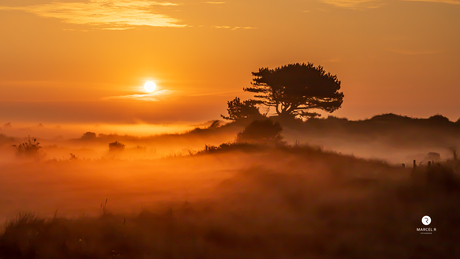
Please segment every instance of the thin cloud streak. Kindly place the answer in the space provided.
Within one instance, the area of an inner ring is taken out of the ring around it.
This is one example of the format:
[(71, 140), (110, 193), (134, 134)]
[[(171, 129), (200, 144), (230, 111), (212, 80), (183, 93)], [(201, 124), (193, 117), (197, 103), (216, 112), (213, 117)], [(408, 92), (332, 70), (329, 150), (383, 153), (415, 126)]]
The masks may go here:
[(187, 95), (191, 97), (206, 96), (228, 96), (230, 94), (238, 94), (242, 92), (240, 91), (228, 91), (224, 92), (208, 93), (197, 94)]
[(378, 0), (321, 0), (321, 2), (337, 7), (351, 9), (367, 9), (378, 8), (386, 4), (382, 1)]
[(231, 26), (213, 26), (214, 28), (221, 29), (228, 29), (233, 30), (242, 29), (246, 30), (253, 29), (258, 29), (255, 27), (245, 27), (233, 26), (235, 27)]
[(452, 4), (456, 5), (460, 5), (460, 0), (406, 0), (404, 1), (419, 2), (424, 2), (437, 3)]
[(162, 98), (160, 97), (163, 97), (172, 93), (172, 91), (168, 90), (158, 90), (153, 93), (143, 94), (124, 95), (120, 96), (113, 96), (102, 98), (102, 100), (124, 100), (134, 100), (147, 101), (151, 101), (156, 102), (161, 100)]
[[(368, 9), (379, 8), (391, 1), (379, 0), (320, 0), (321, 2), (337, 7), (349, 9)], [(414, 2), (419, 2), (438, 3), (458, 5), (460, 5), (460, 0), (401, 0), (399, 1)]]
[(404, 55), (429, 55), (442, 53), (442, 51), (434, 50), (415, 51), (407, 50), (402, 50), (388, 49), (389, 52), (391, 52)]
[(42, 17), (62, 19), (66, 23), (98, 26), (102, 26), (105, 29), (129, 29), (138, 26), (171, 27), (183, 27), (187, 25), (179, 24), (180, 20), (156, 12), (151, 8), (158, 7), (167, 7), (176, 6), (179, 4), (166, 2), (154, 2), (146, 0), (137, 0), (133, 1), (125, 0), (91, 0), (87, 3), (64, 3), (58, 2), (47, 4), (18, 7), (10, 7), (0, 6), (0, 10), (14, 10), (28, 12)]

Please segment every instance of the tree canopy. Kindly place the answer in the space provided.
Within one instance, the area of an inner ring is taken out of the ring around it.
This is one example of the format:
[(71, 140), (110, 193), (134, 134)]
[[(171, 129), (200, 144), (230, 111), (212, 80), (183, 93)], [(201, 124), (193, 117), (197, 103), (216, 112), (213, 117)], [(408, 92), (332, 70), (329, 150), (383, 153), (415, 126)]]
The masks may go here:
[(221, 115), (221, 117), (227, 120), (231, 120), (236, 121), (244, 119), (253, 119), (262, 118), (263, 116), (260, 112), (258, 106), (257, 108), (256, 103), (258, 102), (249, 100), (241, 101), (239, 97), (236, 97), (232, 100), (227, 102), (228, 106), (228, 109), (227, 109), (229, 116), (227, 116)]
[(252, 86), (244, 89), (246, 91), (255, 93), (255, 98), (251, 101), (271, 107), (275, 107), (276, 113), (281, 116), (288, 116), (315, 117), (320, 115), (314, 112), (309, 111), (313, 109), (320, 109), (331, 113), (341, 107), (344, 95), (340, 91), (341, 83), (336, 76), (326, 72), (321, 66), (315, 67), (312, 63), (304, 64), (297, 63), (283, 66), (274, 69), (264, 68), (260, 68), (258, 72), (252, 72), (253, 78)]

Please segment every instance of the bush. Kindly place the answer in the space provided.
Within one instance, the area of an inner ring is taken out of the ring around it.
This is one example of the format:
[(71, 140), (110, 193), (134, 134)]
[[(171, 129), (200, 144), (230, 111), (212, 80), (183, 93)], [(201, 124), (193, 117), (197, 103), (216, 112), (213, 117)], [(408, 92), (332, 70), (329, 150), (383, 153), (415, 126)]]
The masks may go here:
[(117, 141), (114, 142), (110, 143), (109, 144), (109, 151), (113, 152), (118, 151), (123, 151), (125, 147), (125, 145)]
[(458, 178), (452, 169), (448, 167), (439, 164), (437, 165), (433, 165), (427, 169), (426, 174), (427, 180), (427, 184), (432, 187), (441, 189), (441, 190), (449, 192), (460, 190), (460, 183)]
[(443, 116), (439, 114), (437, 114), (435, 115), (430, 117), (427, 119), (431, 122), (443, 124), (441, 123), (450, 123), (450, 120), (446, 117)]
[(17, 151), (18, 156), (25, 157), (31, 157), (38, 156), (38, 152), (41, 147), (39, 142), (34, 138), (31, 138), (29, 135), (27, 139), (25, 142), (24, 142), (18, 145), (13, 145), (13, 147), (15, 147)]
[(278, 122), (274, 122), (269, 119), (264, 120), (256, 120), (252, 122), (246, 127), (244, 131), (238, 134), (236, 141), (238, 143), (248, 143), (269, 144), (281, 144), (283, 143), (282, 139), (284, 138), (280, 135), (282, 128)]
[(87, 132), (83, 134), (81, 138), (81, 140), (92, 140), (96, 139), (97, 135), (96, 137), (96, 133), (92, 132)]

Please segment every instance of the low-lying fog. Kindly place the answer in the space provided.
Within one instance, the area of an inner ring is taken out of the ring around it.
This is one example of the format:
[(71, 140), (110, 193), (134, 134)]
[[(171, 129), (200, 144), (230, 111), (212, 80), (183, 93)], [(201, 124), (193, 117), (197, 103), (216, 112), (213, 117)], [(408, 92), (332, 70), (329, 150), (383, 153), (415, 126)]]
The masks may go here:
[[(366, 131), (361, 133), (305, 128), (285, 128), (282, 133), (287, 145), (258, 145), (252, 144), (218, 145), (233, 142), (245, 125), (209, 123), (182, 133), (155, 135), (137, 135), (130, 132), (84, 131), (56, 139), (57, 129), (24, 130), (2, 129), (0, 137), (0, 223), (17, 219), (15, 224), (6, 225), (0, 239), (0, 247), (5, 258), (13, 258), (17, 254), (34, 253), (44, 258), (66, 258), (77, 253), (91, 255), (95, 258), (106, 258), (115, 252), (125, 258), (138, 258), (144, 255), (162, 255), (157, 258), (303, 258), (312, 256), (316, 258), (351, 258), (370, 257), (378, 253), (382, 258), (409, 257), (419, 258), (427, 253), (432, 255), (456, 245), (453, 229), (458, 225), (459, 211), (455, 209), (460, 191), (460, 182), (451, 175), (452, 159), (457, 132), (427, 138), (419, 132), (394, 133)], [(433, 235), (433, 239), (424, 239), (415, 229), (421, 225), (420, 218), (429, 214), (443, 235)], [(437, 168), (441, 177), (436, 182), (425, 181), (427, 160), (437, 160), (446, 164)], [(32, 145), (39, 141), (38, 157), (19, 156), (17, 145), (30, 140)], [(36, 213), (40, 217), (54, 220), (42, 221), (27, 217), (17, 217), (21, 213)], [(413, 158), (420, 165), (416, 171), (411, 170)], [(359, 157), (387, 160), (364, 159)]]
[[(0, 137), (0, 221), (14, 217), (18, 212), (36, 212), (48, 216), (55, 213), (74, 216), (88, 214), (93, 215), (101, 212), (100, 203), (108, 199), (108, 208), (115, 211), (136, 211), (163, 202), (182, 202), (213, 197), (220, 183), (234, 176), (235, 172), (247, 169), (257, 164), (268, 170), (279, 167), (270, 161), (259, 161), (255, 156), (214, 157), (191, 156), (208, 145), (217, 145), (234, 141), (237, 133), (243, 130), (242, 126), (211, 126), (211, 122), (190, 131), (194, 126), (148, 126), (144, 125), (116, 127), (112, 129), (108, 127), (70, 126), (55, 127), (47, 126), (21, 127), (6, 125), (1, 128)], [(286, 128), (282, 133), (288, 145), (307, 144), (342, 154), (371, 159), (380, 159), (400, 167), (403, 162), (409, 167), (415, 158), (419, 163), (434, 159), (427, 156), (428, 152), (438, 152), (443, 160), (452, 158), (452, 152), (445, 143), (430, 146), (399, 144), (389, 137), (370, 137), (366, 134), (356, 135), (324, 135)], [(18, 158), (15, 146), (25, 141), (28, 135), (40, 142), (39, 156), (33, 160)], [(118, 142), (125, 145), (123, 151), (109, 151), (109, 143)], [(164, 130), (172, 130), (171, 134), (144, 134), (149, 130), (156, 128), (160, 132)]]

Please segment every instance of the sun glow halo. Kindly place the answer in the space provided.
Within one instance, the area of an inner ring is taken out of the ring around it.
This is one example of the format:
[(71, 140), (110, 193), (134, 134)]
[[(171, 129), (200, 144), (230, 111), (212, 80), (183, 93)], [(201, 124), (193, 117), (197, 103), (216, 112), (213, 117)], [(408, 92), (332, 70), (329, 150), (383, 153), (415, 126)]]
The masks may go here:
[(145, 91), (150, 93), (154, 91), (155, 91), (156, 88), (156, 84), (153, 82), (151, 81), (149, 81), (145, 83), (144, 88)]

